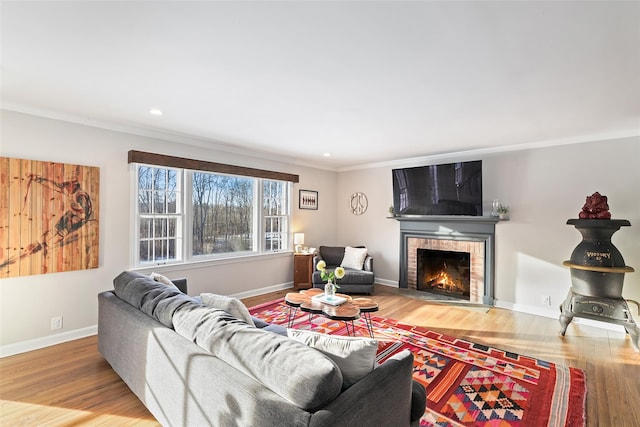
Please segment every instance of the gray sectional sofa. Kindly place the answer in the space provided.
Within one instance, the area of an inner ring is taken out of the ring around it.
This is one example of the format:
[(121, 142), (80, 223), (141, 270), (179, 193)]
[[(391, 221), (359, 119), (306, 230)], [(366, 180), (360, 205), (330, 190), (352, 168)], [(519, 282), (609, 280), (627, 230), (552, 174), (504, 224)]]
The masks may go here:
[(345, 388), (340, 368), (326, 355), (297, 341), (270, 331), (264, 322), (253, 325), (232, 316), (228, 312), (203, 305), (199, 298), (186, 295), (176, 288), (156, 282), (144, 275), (132, 272), (123, 272), (114, 279), (114, 290), (99, 293), (98, 345), (100, 353), (161, 424), (169, 426), (393, 426), (416, 425), (424, 409), (424, 394), (418, 393), (412, 380), (413, 356), (409, 351), (401, 352), (375, 368), (350, 387)]

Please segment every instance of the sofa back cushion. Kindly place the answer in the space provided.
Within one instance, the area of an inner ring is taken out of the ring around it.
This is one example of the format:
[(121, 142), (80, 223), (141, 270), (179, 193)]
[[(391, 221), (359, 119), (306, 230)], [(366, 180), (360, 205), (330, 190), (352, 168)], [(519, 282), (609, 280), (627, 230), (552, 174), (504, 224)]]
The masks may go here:
[(321, 257), (326, 263), (328, 267), (333, 267), (340, 266), (340, 265), (344, 256), (345, 247), (341, 246), (320, 246), (318, 250)]
[(115, 294), (121, 299), (168, 327), (173, 328), (172, 318), (175, 311), (180, 307), (186, 303), (195, 302), (195, 300), (187, 295), (183, 294), (178, 288), (158, 282), (148, 276), (135, 272), (124, 271), (114, 279), (114, 286)]
[(190, 304), (182, 307), (174, 313), (173, 322), (176, 332), (200, 346), (238, 370), (254, 378), (276, 393), (304, 410), (314, 411), (336, 398), (341, 391), (343, 381), (342, 373), (335, 363), (323, 354), (301, 343), (279, 335), (260, 330), (218, 309)]
[(201, 293), (200, 296), (203, 304), (209, 307), (223, 310), (237, 318), (246, 322), (250, 325), (255, 326), (255, 324), (247, 308), (239, 299), (223, 295), (208, 293)]

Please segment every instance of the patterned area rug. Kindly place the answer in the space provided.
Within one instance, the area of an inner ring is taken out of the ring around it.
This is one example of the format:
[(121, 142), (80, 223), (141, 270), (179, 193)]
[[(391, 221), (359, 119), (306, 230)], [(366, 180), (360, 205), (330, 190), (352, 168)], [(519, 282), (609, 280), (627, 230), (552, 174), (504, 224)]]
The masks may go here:
[[(373, 331), (379, 343), (377, 361), (381, 363), (392, 355), (404, 349), (409, 349), (414, 355), (414, 379), (425, 386), (427, 395), (426, 409), (421, 421), (421, 426), (513, 426), (526, 427), (549, 426), (585, 426), (586, 378), (582, 370), (560, 366), (541, 360), (485, 346), (379, 316), (372, 316)], [(348, 335), (344, 322), (331, 320), (319, 315), (310, 316), (298, 310), (293, 327), (297, 329), (306, 329), (329, 334)], [(286, 326), (290, 309), (281, 299), (250, 308), (251, 314), (267, 322)], [(369, 336), (363, 318), (355, 322), (355, 333), (359, 336)]]

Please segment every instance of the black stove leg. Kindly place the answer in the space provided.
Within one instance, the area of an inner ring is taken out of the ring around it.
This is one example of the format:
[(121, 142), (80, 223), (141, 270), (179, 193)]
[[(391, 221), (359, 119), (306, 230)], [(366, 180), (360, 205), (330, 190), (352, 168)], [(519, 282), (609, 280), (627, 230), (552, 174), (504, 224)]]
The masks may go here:
[(571, 322), (573, 318), (571, 311), (571, 307), (572, 293), (570, 290), (568, 295), (564, 302), (560, 306), (560, 313), (559, 321), (561, 325), (560, 335), (565, 337), (566, 330), (568, 326)]

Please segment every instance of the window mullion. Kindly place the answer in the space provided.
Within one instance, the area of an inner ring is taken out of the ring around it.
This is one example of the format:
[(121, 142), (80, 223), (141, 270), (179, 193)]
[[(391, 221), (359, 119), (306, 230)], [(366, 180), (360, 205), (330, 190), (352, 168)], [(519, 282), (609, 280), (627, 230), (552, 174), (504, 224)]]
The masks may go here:
[(193, 171), (185, 170), (183, 172), (182, 189), (183, 193), (182, 222), (182, 247), (184, 259), (189, 260), (193, 259), (193, 220), (194, 216), (193, 195)]
[(255, 188), (254, 195), (254, 211), (255, 213), (253, 222), (254, 238), (254, 246), (257, 252), (261, 253), (265, 252), (266, 240), (265, 236), (264, 223), (265, 210), (264, 205), (263, 179), (255, 179), (254, 184)]

